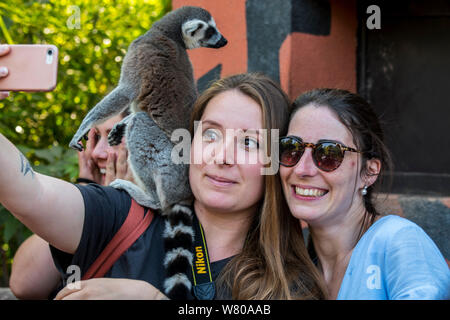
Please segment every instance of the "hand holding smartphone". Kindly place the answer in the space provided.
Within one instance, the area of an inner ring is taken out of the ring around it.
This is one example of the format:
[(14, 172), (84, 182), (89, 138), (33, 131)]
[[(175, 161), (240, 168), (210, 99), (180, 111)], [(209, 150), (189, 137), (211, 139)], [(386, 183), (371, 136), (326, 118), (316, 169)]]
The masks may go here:
[(9, 53), (0, 57), (0, 67), (6, 67), (8, 70), (8, 75), (5, 77), (0, 77), (0, 91), (51, 91), (56, 87), (57, 79), (58, 57), (58, 49), (53, 45), (9, 45)]

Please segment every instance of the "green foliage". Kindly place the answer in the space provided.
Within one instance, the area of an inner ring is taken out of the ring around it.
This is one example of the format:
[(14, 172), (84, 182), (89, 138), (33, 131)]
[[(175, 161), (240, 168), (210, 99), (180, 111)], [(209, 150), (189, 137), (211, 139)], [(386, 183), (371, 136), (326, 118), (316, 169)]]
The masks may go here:
[[(58, 84), (54, 91), (45, 93), (12, 93), (10, 98), (0, 101), (0, 132), (13, 142), (30, 161), (35, 171), (74, 182), (78, 171), (77, 157), (75, 151), (68, 149), (67, 145), (87, 112), (91, 108), (105, 96), (117, 84), (120, 72), (121, 62), (131, 41), (146, 32), (152, 24), (171, 9), (171, 0), (108, 0), (91, 1), (85, 0), (70, 1), (62, 0), (33, 1), (25, 0), (10, 0), (6, 2), (0, 2), (0, 43), (21, 44), (55, 44), (59, 50)], [(8, 274), (12, 258), (18, 246), (31, 233), (4, 208), (0, 206), (0, 286), (7, 285)]]

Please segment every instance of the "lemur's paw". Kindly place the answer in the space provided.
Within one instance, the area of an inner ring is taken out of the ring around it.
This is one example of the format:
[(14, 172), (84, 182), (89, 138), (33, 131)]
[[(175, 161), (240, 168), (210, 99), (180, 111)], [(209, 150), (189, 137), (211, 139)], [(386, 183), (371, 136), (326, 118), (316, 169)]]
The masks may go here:
[(122, 138), (125, 132), (126, 124), (124, 123), (116, 123), (111, 130), (108, 135), (108, 142), (110, 146), (113, 146), (121, 144)]

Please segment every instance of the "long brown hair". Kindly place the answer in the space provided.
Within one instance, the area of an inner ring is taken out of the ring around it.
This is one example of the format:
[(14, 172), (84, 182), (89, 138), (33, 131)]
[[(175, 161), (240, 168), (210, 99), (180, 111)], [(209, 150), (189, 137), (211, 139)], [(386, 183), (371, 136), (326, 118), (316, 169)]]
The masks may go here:
[[(304, 242), (301, 227), (298, 221), (290, 214), (286, 201), (283, 195), (278, 174), (264, 176), (265, 188), (263, 197), (260, 202), (258, 212), (254, 216), (246, 237), (242, 251), (231, 259), (229, 263), (223, 269), (216, 282), (219, 298), (248, 299), (320, 299), (325, 297), (324, 285), (318, 272), (309, 258)], [(209, 101), (219, 94), (229, 90), (237, 90), (251, 98), (261, 106), (262, 112), (263, 129), (267, 130), (268, 142), (271, 138), (271, 129), (280, 129), (279, 135), (284, 135), (287, 129), (290, 101), (288, 97), (277, 84), (265, 76), (255, 73), (236, 75), (221, 79), (212, 84), (197, 100), (194, 106), (191, 121), (191, 136), (194, 136), (194, 121), (199, 121)], [(267, 150), (266, 154), (272, 157), (272, 161), (279, 161), (273, 158), (273, 152)]]

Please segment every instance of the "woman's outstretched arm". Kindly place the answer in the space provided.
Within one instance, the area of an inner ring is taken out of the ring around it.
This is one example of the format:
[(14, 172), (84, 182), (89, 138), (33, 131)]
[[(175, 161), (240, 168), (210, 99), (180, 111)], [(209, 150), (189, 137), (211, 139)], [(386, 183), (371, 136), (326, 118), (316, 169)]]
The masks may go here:
[(19, 220), (35, 233), (58, 249), (70, 253), (74, 253), (79, 243), (81, 237), (84, 219), (84, 202), (80, 191), (72, 184), (62, 180), (40, 174), (34, 171), (26, 158), (10, 141), (0, 134), (0, 202)]

